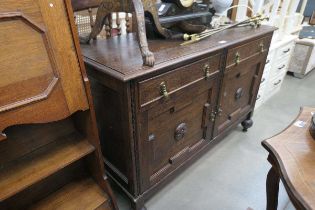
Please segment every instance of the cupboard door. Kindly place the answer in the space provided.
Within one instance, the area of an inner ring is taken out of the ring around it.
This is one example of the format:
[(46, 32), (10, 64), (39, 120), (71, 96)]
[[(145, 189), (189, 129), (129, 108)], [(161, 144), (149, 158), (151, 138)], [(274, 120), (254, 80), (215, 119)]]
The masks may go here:
[(263, 71), (267, 53), (265, 53), (252, 57), (241, 63), (237, 65), (233, 65), (226, 69), (223, 78), (222, 87), (220, 91), (219, 101), (218, 106), (214, 132), (214, 137), (221, 133), (230, 126), (237, 121), (242, 117), (247, 115), (254, 107), (256, 97), (260, 83)]
[(18, 1), (10, 0), (2, 0), (0, 4), (0, 44), (1, 48), (0, 55), (0, 114), (1, 118), (0, 127), (0, 140), (5, 139), (4, 129), (14, 124), (40, 123), (53, 121), (62, 119), (79, 110), (84, 110), (88, 109), (88, 105), (86, 97), (81, 73), (73, 39), (73, 32), (69, 23), (69, 18), (63, 1), (45, 1), (23, 0)]
[(176, 98), (167, 99), (158, 106), (148, 110), (139, 113), (140, 119), (139, 127), (140, 139), (140, 174), (141, 180), (140, 187), (141, 193), (158, 182), (184, 162), (186, 160), (205, 146), (211, 138), (213, 127), (213, 123), (211, 120), (211, 111), (215, 107), (218, 84), (218, 72), (214, 77), (207, 79), (203, 79), (182, 89), (176, 93)]

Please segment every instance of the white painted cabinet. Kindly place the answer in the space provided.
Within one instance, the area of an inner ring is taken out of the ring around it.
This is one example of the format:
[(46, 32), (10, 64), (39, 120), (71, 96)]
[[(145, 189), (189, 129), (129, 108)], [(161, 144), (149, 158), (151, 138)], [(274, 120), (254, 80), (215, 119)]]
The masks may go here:
[(257, 97), (256, 105), (255, 107), (257, 108), (267, 101), (268, 99), (279, 91), (283, 82), (283, 80), (287, 72), (291, 56), (294, 49), (295, 40), (298, 36), (290, 35), (286, 35), (280, 40), (272, 41), (269, 53), (266, 62), (264, 72), (262, 78), (261, 83)]

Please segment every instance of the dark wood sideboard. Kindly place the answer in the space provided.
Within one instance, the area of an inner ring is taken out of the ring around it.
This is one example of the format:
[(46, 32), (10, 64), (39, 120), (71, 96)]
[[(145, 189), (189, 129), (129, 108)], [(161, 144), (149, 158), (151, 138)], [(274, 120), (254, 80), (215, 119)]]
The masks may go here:
[(0, 7), (0, 161), (0, 210), (41, 209), (49, 210), (66, 209), (83, 209), (87, 210), (100, 209), (107, 210), (118, 209), (110, 187), (105, 174), (92, 99), (89, 83), (82, 58), (76, 30), (70, 0), (51, 1), (45, 0), (38, 1), (20, 0), (0, 0)]
[(237, 28), (228, 30), (197, 43), (185, 46), (180, 46), (181, 41), (167, 40), (149, 40), (149, 47), (155, 53), (156, 63), (152, 68), (143, 66), (140, 52), (134, 34), (103, 40), (95, 40), (89, 45), (81, 45), (88, 74), (91, 84), (105, 164), (110, 176), (123, 190), (130, 197), (134, 209), (144, 209), (144, 202), (155, 192), (209, 148), (224, 137), (228, 132), (241, 122), (245, 132), (252, 124), (251, 117), (253, 113), (255, 102), (274, 28), (265, 26), (256, 29), (248, 28)]

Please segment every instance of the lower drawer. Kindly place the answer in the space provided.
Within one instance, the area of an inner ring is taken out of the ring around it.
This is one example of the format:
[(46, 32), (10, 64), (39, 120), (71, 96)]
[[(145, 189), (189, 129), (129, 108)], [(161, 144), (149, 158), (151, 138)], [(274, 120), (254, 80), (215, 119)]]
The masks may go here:
[(274, 67), (271, 68), (270, 75), (270, 79), (272, 80), (277, 78), (281, 75), (285, 74), (286, 70), (287, 71), (289, 63), (289, 58), (288, 56), (284, 58), (277, 64), (272, 66)]
[(270, 83), (269, 83), (264, 96), (265, 96), (265, 99), (268, 99), (269, 98), (278, 92), (280, 89), (284, 79), (284, 75), (279, 75), (281, 76), (277, 77), (270, 81)]

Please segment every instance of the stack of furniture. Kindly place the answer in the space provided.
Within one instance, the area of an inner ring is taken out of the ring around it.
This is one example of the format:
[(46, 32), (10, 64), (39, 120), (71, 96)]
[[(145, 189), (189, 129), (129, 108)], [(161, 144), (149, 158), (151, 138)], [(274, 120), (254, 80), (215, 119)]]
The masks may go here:
[(301, 9), (299, 13), (296, 12), (298, 6), (299, 0), (278, 0), (267, 3), (269, 4), (262, 6), (261, 12), (265, 15), (270, 17), (269, 21), (265, 22), (265, 24), (275, 26), (279, 28), (275, 33), (272, 40), (267, 60), (267, 64), (265, 68), (263, 78), (260, 87), (257, 99), (257, 103), (256, 108), (260, 107), (265, 102), (279, 91), (283, 82), (285, 76), (288, 70), (289, 64), (290, 64), (295, 45), (295, 41), (298, 37), (297, 35), (301, 29), (301, 22), (303, 18), (303, 14), (307, 0), (303, 0)]
[(218, 142), (241, 122), (245, 132), (253, 123), (251, 119), (274, 28), (267, 26), (255, 29), (249, 27), (235, 28), (227, 30), (191, 45), (180, 46), (181, 41), (169, 40), (149, 40), (149, 47), (154, 53), (156, 57), (156, 65), (151, 68), (143, 66), (142, 59), (135, 35), (117, 36), (110, 39), (100, 39), (93, 41), (87, 45), (82, 43), (81, 47), (91, 84), (105, 164), (109, 175), (121, 188), (131, 200), (134, 209), (143, 209), (145, 200), (152, 196), (156, 191), (178, 174), (194, 160)]
[(305, 107), (301, 109), (299, 116), (295, 119), (291, 125), (282, 132), (275, 136), (262, 142), (262, 144), (269, 153), (268, 160), (271, 163), (272, 167), (268, 173), (266, 187), (267, 185), (267, 210), (273, 210), (277, 209), (279, 188), (279, 181), (281, 180), (292, 202), (296, 209), (315, 209), (315, 187), (314, 183), (315, 177), (315, 170), (314, 166), (315, 158), (315, 142), (311, 135), (310, 131), (312, 124), (312, 114), (314, 116), (315, 108)]
[(307, 24), (303, 24), (304, 26), (299, 35), (299, 37), (296, 41), (296, 46), (290, 63), (289, 72), (293, 72), (294, 76), (299, 77), (297, 78), (302, 78), (311, 71), (315, 68), (315, 26), (311, 26)]
[(0, 44), (2, 49), (0, 53), (0, 119), (0, 209), (86, 209), (118, 209), (106, 178), (103, 164), (88, 80), (85, 71), (83, 62), (80, 56), (77, 34), (74, 26), (71, 5), (69, 1), (55, 1), (1, 0), (0, 5)]
[(257, 98), (256, 107), (257, 108), (267, 101), (270, 98), (278, 92), (279, 92), (285, 76), (287, 72), (295, 45), (296, 35), (285, 35), (282, 40), (275, 42), (271, 44), (269, 53), (267, 59), (263, 76), (260, 86)]

